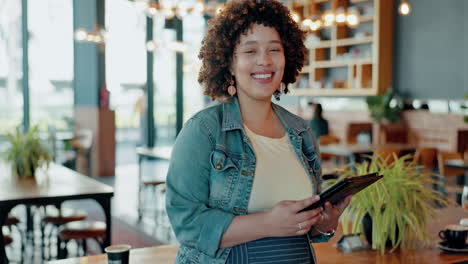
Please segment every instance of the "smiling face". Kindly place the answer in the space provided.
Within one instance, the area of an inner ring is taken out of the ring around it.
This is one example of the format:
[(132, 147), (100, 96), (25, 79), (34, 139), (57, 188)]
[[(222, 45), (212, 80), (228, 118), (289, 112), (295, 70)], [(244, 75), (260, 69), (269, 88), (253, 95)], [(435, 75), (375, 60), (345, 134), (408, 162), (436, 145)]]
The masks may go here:
[(253, 24), (251, 28), (245, 34), (241, 35), (238, 45), (235, 47), (233, 60), (231, 70), (235, 78), (239, 101), (248, 99), (259, 101), (270, 101), (273, 93), (278, 89), (283, 77), (285, 62), (284, 49), (278, 32), (273, 28), (257, 24)]

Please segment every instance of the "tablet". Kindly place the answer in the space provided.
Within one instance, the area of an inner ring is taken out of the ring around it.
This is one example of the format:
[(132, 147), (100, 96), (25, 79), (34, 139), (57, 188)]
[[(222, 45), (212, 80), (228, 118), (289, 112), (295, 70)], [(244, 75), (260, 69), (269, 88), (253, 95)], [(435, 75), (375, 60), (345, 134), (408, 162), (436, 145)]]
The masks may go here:
[(320, 200), (309, 206), (301, 210), (300, 212), (314, 209), (318, 207), (323, 206), (326, 201), (330, 201), (332, 204), (336, 204), (343, 200), (349, 195), (353, 195), (357, 193), (373, 183), (377, 181), (384, 176), (377, 173), (371, 173), (363, 175), (356, 176), (352, 176), (344, 178), (325, 190), (320, 194)]

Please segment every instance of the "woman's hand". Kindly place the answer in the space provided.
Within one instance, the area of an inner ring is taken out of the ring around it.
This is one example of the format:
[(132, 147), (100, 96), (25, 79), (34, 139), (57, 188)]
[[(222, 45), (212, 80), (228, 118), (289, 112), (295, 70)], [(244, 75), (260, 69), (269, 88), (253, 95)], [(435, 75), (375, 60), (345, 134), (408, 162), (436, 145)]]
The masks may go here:
[(328, 200), (324, 205), (324, 209), (322, 213), (320, 214), (322, 215), (317, 223), (314, 227), (321, 231), (322, 232), (327, 232), (332, 230), (336, 230), (338, 223), (339, 218), (345, 209), (349, 204), (351, 200), (352, 196), (353, 195), (348, 195), (344, 200), (339, 203), (335, 205), (332, 205)]
[(306, 199), (295, 201), (287, 200), (277, 203), (271, 211), (267, 213), (266, 219), (267, 227), (269, 230), (269, 237), (279, 237), (303, 235), (309, 232), (312, 226), (316, 225), (321, 220), (323, 208), (321, 207), (311, 210), (299, 213), (299, 211), (314, 203), (321, 198), (317, 195), (316, 195)]

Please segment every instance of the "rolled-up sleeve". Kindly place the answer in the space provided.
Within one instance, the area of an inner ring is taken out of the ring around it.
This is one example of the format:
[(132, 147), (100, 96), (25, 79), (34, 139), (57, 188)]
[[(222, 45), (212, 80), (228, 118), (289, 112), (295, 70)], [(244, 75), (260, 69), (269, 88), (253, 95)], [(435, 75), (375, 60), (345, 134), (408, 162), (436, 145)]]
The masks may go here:
[(166, 196), (166, 207), (169, 218), (177, 238), (181, 244), (194, 248), (212, 257), (216, 256), (222, 236), (229, 226), (235, 215), (219, 209), (209, 207), (210, 181), (210, 174), (211, 166), (209, 161), (210, 155), (214, 145), (214, 141), (210, 131), (201, 118), (194, 117), (187, 122), (178, 136), (173, 149), (166, 182), (167, 189)]

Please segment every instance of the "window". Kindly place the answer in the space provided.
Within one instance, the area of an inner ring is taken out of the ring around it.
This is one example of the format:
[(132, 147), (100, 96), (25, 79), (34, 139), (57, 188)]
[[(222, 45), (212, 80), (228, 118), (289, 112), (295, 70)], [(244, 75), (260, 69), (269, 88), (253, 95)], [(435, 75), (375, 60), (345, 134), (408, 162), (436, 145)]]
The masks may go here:
[(9, 132), (13, 131), (13, 129), (21, 124), (23, 117), (23, 97), (21, 84), (22, 72), (22, 46), (21, 23), (21, 1), (0, 0), (0, 79), (0, 137), (4, 136)]
[(29, 48), (29, 80), (31, 125), (39, 125), (41, 129), (46, 129), (50, 126), (54, 126), (58, 130), (72, 130), (71, 124), (73, 116), (73, 23), (72, 0), (45, 0), (41, 1), (28, 1), (28, 8)]

